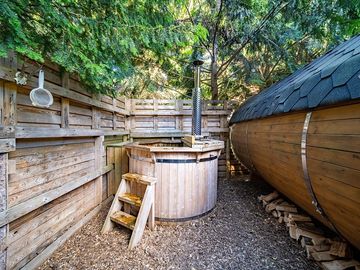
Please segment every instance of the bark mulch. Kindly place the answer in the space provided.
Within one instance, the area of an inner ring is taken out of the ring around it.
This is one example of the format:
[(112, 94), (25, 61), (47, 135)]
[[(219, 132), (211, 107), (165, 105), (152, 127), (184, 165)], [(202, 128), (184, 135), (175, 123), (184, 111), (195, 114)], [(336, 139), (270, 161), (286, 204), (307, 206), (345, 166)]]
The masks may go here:
[(243, 179), (231, 180), (220, 180), (217, 207), (207, 216), (183, 225), (163, 226), (158, 225), (154, 231), (146, 230), (140, 245), (133, 251), (126, 250), (130, 234), (127, 229), (119, 228), (105, 235), (99, 234), (110, 204), (103, 208), (97, 216), (74, 235), (47, 260), (39, 269), (187, 269), (191, 270), (208, 269), (319, 269), (315, 263), (307, 259), (305, 252), (298, 243), (290, 238), (285, 224), (279, 224), (275, 218), (265, 212), (261, 205), (257, 201), (257, 196), (271, 192), (271, 188), (261, 181), (244, 181), (245, 177)]

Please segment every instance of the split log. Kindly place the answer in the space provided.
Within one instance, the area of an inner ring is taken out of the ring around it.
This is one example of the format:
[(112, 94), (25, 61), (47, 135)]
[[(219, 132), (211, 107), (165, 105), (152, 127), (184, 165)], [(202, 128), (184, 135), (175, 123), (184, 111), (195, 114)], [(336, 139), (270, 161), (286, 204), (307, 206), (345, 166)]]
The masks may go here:
[(308, 258), (319, 262), (324, 269), (329, 270), (337, 270), (346, 269), (350, 267), (355, 267), (356, 270), (360, 270), (360, 263), (355, 260), (340, 260), (340, 258), (350, 258), (351, 254), (350, 249), (347, 243), (339, 240), (331, 240), (325, 236), (322, 230), (315, 226), (310, 216), (303, 214), (299, 214), (296, 206), (283, 200), (276, 191), (275, 191), (267, 195), (262, 195), (257, 198), (264, 205), (266, 213), (270, 213), (277, 218), (279, 223), (285, 223), (289, 230), (289, 234), (291, 238), (300, 241), (301, 246), (305, 248)]
[(355, 260), (335, 260), (327, 262), (322, 262), (321, 264), (324, 270), (344, 270), (351, 267), (355, 267), (357, 270), (360, 266), (360, 262), (359, 262)]
[(330, 246), (325, 240), (322, 244), (316, 245), (314, 246), (314, 250), (318, 252), (323, 251), (328, 251), (330, 250)]
[(333, 255), (331, 255), (329, 251), (322, 251), (320, 252), (313, 252), (312, 251), (311, 256), (315, 261), (319, 262), (328, 261), (332, 261), (336, 259), (337, 257)]
[(310, 217), (309, 216), (301, 215), (302, 214), (289, 213), (288, 219), (290, 220), (288, 221), (292, 221), (297, 222), (295, 221), (302, 222), (310, 222), (312, 221)]
[(280, 224), (284, 222), (284, 217), (282, 216), (281, 215), (278, 219), (278, 221)]
[(281, 205), (277, 205), (276, 208), (277, 211), (281, 211), (285, 212), (284, 211), (292, 213), (296, 213), (298, 212), (296, 207), (295, 205), (283, 204)]
[(350, 255), (348, 251), (348, 246), (346, 242), (336, 241), (332, 241), (331, 243), (330, 254), (340, 257), (344, 258), (349, 256)]
[(310, 224), (306, 226), (306, 224), (301, 224), (301, 226), (297, 225), (296, 228), (296, 240), (299, 240), (301, 236), (302, 237), (306, 237), (311, 238), (314, 245), (318, 245), (327, 239), (326, 238), (321, 231), (316, 229), (317, 228), (312, 225), (314, 224)]
[(311, 238), (305, 237), (301, 237), (301, 241), (300, 242), (302, 247), (304, 248), (308, 245), (310, 246), (312, 245), (312, 241)]
[(279, 197), (279, 193), (276, 191), (273, 192), (267, 195), (260, 195), (258, 198), (259, 202), (262, 202), (264, 206), (271, 202), (273, 200), (278, 198)]
[(296, 227), (295, 225), (291, 225), (290, 227), (289, 225), (289, 234), (292, 239), (297, 239), (296, 234)]
[(274, 210), (275, 210), (277, 205), (285, 201), (281, 198), (280, 198), (278, 199), (277, 199), (266, 205), (265, 210), (268, 214), (269, 213)]

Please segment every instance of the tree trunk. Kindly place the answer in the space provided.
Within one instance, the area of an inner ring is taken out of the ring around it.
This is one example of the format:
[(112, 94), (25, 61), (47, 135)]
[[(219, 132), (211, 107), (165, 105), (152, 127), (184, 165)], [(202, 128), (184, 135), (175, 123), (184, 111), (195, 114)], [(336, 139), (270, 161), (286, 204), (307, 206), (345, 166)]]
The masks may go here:
[(211, 60), (211, 84), (212, 100), (216, 100), (219, 98), (218, 83), (218, 62), (217, 64), (218, 56), (218, 43), (217, 38), (216, 36), (214, 41), (213, 48), (213, 54)]
[(211, 69), (211, 84), (212, 100), (218, 100), (219, 96), (218, 85), (218, 32), (218, 27), (221, 16), (222, 6), (222, 0), (217, 0), (216, 5), (217, 18), (216, 23), (214, 29), (212, 44), (212, 48)]
[(217, 66), (217, 62), (212, 60), (211, 65), (211, 86), (212, 100), (217, 100), (219, 96), (218, 89), (218, 82), (217, 71), (218, 67)]

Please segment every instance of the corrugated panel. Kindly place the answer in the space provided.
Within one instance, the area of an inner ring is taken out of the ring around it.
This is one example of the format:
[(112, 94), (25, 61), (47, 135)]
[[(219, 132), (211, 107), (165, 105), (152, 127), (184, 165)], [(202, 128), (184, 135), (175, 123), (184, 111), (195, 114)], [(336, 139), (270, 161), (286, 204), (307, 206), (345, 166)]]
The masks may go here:
[(360, 34), (341, 44), (283, 80), (264, 90), (257, 95), (247, 100), (233, 115), (229, 124), (255, 119), (262, 118), (272, 115), (314, 108), (321, 106), (331, 105), (360, 98)]

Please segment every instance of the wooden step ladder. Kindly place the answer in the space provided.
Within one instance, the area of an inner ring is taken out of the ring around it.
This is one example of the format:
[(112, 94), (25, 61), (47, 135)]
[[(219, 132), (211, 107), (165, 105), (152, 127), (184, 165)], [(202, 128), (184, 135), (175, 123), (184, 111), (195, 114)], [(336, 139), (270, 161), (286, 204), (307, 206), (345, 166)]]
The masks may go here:
[[(138, 245), (142, 237), (146, 225), (146, 221), (148, 221), (148, 225), (151, 230), (153, 230), (155, 225), (154, 206), (154, 201), (156, 178), (132, 173), (127, 173), (122, 175), (122, 179), (103, 226), (102, 233), (110, 232), (113, 229), (115, 224), (121, 225), (133, 231), (131, 237), (129, 244), (129, 249), (131, 249)], [(131, 193), (131, 182), (134, 182), (146, 185), (146, 189), (143, 198), (135, 194)], [(131, 205), (140, 207), (137, 217), (130, 214)]]

